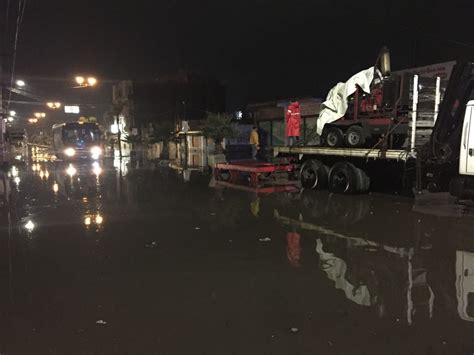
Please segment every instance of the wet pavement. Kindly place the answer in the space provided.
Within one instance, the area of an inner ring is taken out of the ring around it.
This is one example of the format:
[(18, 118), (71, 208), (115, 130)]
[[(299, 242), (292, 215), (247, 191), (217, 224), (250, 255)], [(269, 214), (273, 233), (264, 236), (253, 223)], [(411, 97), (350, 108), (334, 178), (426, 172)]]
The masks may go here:
[(426, 199), (415, 205), (413, 199), (389, 195), (341, 196), (309, 191), (286, 192), (264, 195), (216, 186), (209, 176), (197, 171), (181, 171), (158, 166), (132, 170), (129, 163), (107, 160), (100, 164), (32, 163), (16, 167), (9, 172), (12, 192), (9, 204), (1, 209), (0, 265), (2, 330), (0, 336), (0, 354), (474, 354), (474, 236), (470, 206), (452, 206), (452, 201)]

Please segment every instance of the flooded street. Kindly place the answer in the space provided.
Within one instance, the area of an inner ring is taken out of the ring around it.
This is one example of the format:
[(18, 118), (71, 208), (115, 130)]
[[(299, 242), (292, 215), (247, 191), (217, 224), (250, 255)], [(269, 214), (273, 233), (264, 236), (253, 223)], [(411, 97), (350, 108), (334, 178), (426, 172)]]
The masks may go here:
[(0, 265), (2, 325), (0, 349), (3, 354), (474, 354), (474, 238), (469, 207), (451, 207), (427, 200), (415, 207), (415, 199), (381, 194), (345, 196), (309, 191), (286, 192), (263, 195), (215, 185), (210, 176), (197, 171), (183, 171), (162, 167), (131, 169), (129, 164), (106, 160), (100, 164), (30, 163), (10, 170), (11, 208), (3, 207), (1, 213)]

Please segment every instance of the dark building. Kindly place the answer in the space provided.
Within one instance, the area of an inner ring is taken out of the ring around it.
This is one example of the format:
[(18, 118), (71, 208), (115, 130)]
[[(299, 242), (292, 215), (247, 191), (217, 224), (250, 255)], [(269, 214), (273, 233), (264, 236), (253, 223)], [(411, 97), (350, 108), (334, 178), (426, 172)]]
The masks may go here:
[(169, 122), (174, 124), (176, 128), (180, 127), (183, 120), (190, 121), (192, 128), (192, 123), (203, 119), (208, 111), (213, 112), (225, 112), (225, 89), (223, 85), (214, 79), (197, 74), (181, 71), (174, 75), (166, 75), (152, 81), (122, 81), (113, 86), (113, 100), (114, 106), (119, 108), (120, 121), (123, 131), (134, 134), (133, 132), (145, 134), (155, 125), (162, 122)]

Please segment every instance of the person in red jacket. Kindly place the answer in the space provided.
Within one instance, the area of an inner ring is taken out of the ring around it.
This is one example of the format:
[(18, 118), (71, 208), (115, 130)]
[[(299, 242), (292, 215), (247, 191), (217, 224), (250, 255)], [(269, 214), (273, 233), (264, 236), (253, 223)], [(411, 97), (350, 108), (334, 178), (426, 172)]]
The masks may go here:
[(299, 140), (300, 132), (300, 124), (301, 120), (300, 111), (300, 107), (299, 102), (292, 102), (288, 107), (286, 114), (286, 134), (288, 138), (288, 144), (291, 146), (295, 144)]

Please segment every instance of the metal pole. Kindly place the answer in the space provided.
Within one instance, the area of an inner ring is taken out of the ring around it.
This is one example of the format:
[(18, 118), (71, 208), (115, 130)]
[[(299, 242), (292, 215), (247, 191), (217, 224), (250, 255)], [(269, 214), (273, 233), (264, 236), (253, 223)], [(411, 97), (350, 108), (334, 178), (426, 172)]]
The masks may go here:
[(436, 86), (435, 99), (434, 118), (434, 123), (436, 122), (439, 110), (440, 100), (440, 76), (436, 77)]
[(417, 116), (418, 94), (418, 75), (414, 75), (413, 79), (413, 83), (412, 114), (411, 136), (411, 150), (414, 151), (415, 149), (416, 136), (417, 120)]
[(119, 150), (119, 154), (120, 160), (122, 159), (122, 155), (121, 140), (121, 132), (119, 120), (119, 115), (116, 116), (117, 132), (118, 142)]

